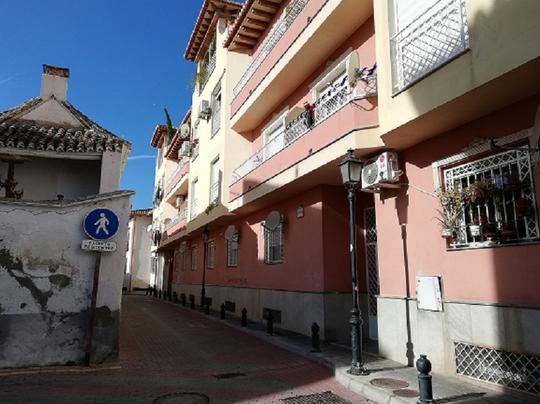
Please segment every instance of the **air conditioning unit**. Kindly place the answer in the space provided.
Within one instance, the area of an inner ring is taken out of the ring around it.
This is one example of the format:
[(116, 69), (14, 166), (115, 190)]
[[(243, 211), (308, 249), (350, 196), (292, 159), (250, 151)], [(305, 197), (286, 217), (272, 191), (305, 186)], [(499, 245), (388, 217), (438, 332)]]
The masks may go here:
[(181, 145), (178, 154), (181, 157), (189, 157), (191, 150), (191, 146), (189, 141), (184, 141)]
[(395, 188), (401, 173), (398, 166), (398, 158), (396, 153), (392, 152), (385, 152), (365, 161), (362, 171), (362, 189), (375, 189), (387, 187), (390, 188)]
[(176, 208), (180, 208), (184, 201), (186, 196), (180, 195), (176, 197), (176, 202), (175, 204)]
[(198, 113), (199, 117), (206, 120), (210, 118), (211, 112), (210, 104), (208, 100), (202, 100), (199, 105), (199, 109)]

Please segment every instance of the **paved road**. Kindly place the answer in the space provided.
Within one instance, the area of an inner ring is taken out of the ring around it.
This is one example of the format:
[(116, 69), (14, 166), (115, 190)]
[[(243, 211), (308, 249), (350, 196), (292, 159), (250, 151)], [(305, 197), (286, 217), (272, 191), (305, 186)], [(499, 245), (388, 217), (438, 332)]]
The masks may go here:
[[(282, 403), (281, 399), (330, 391), (351, 403), (369, 402), (345, 389), (335, 381), (327, 369), (302, 357), (290, 353), (221, 323), (207, 318), (201, 313), (140, 295), (129, 295), (124, 297), (122, 310), (121, 349), (120, 363), (104, 369), (90, 371), (71, 369), (61, 371), (12, 375), (0, 375), (0, 404), (31, 403), (58, 404), (71, 403), (139, 403), (152, 404), (156, 398), (164, 395), (183, 392), (196, 392), (209, 396), (211, 404), (226, 403)], [(227, 378), (215, 377), (229, 373), (237, 376)]]

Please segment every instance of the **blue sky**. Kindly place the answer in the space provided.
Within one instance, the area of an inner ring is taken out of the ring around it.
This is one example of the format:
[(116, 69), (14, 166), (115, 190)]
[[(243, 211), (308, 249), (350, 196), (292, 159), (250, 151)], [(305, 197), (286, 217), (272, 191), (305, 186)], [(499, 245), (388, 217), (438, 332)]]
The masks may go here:
[(151, 207), (155, 158), (155, 150), (148, 145), (155, 124), (164, 123), (163, 107), (168, 107), (174, 125), (178, 123), (190, 104), (191, 92), (189, 85), (195, 65), (183, 59), (183, 53), (203, 0), (1, 0), (2, 17), (0, 28), (0, 48), (2, 52), (0, 67), (0, 110), (5, 110), (39, 94), (42, 68), (43, 63), (70, 68), (70, 76), (68, 84), (68, 100), (85, 114), (107, 129), (132, 143), (132, 150), (122, 178), (122, 188), (136, 191), (133, 201), (133, 208)]

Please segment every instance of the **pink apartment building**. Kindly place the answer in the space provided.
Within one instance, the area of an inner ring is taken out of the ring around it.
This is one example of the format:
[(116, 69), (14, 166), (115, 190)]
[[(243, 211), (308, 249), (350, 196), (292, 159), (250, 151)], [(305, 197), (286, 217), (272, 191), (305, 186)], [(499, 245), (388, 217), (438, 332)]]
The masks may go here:
[[(224, 142), (237, 143), (234, 152), (224, 156), (218, 204), (189, 217), (185, 231), (159, 246), (170, 267), (170, 290), (199, 299), (204, 276), (205, 294), (216, 311), (221, 304), (237, 315), (245, 307), (251, 320), (261, 321), (271, 309), (278, 327), (306, 335), (317, 321), (324, 339), (348, 342), (351, 299), (347, 198), (337, 166), (349, 148), (365, 161), (363, 192), (358, 192), (357, 221), (360, 302), (364, 321), (364, 337), (377, 341), (380, 354), (410, 365), (419, 354), (428, 354), (436, 371), (476, 378), (536, 395), (540, 394), (540, 269), (538, 264), (540, 233), (538, 217), (540, 111), (540, 45), (531, 38), (539, 37), (540, 29), (533, 16), (540, 12), (540, 5), (532, 1), (510, 6), (494, 0), (387, 0), (378, 2), (353, 0), (247, 0), (233, 18), (222, 11), (224, 41), (215, 43), (229, 55), (240, 55), (228, 69), (242, 72), (221, 98), (228, 126), (223, 134)], [(194, 35), (204, 38), (205, 12), (229, 2), (205, 0)], [(393, 173), (385, 174), (387, 158), (394, 159)]]

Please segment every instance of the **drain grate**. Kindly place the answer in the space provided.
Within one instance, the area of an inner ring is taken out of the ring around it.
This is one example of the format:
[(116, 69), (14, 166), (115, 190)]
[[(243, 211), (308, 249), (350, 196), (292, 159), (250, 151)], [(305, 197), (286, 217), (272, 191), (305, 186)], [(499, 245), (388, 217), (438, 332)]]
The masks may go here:
[(207, 404), (210, 402), (209, 397), (201, 393), (185, 392), (179, 393), (174, 393), (161, 396), (157, 398), (153, 401), (153, 404)]
[(403, 389), (409, 387), (408, 383), (402, 380), (389, 378), (376, 378), (372, 380), (371, 379), (370, 384), (375, 385), (373, 386), (389, 389)]
[(296, 404), (351, 404), (350, 402), (338, 396), (330, 391), (326, 391), (326, 392), (315, 394), (291, 397), (280, 400), (285, 403)]
[(397, 389), (399, 390), (395, 390), (392, 392), (395, 396), (407, 398), (411, 398), (419, 396), (419, 392), (415, 390), (407, 389)]
[(227, 379), (245, 376), (247, 374), (235, 372), (237, 373), (228, 373), (216, 374), (212, 376), (216, 378), (219, 379)]

